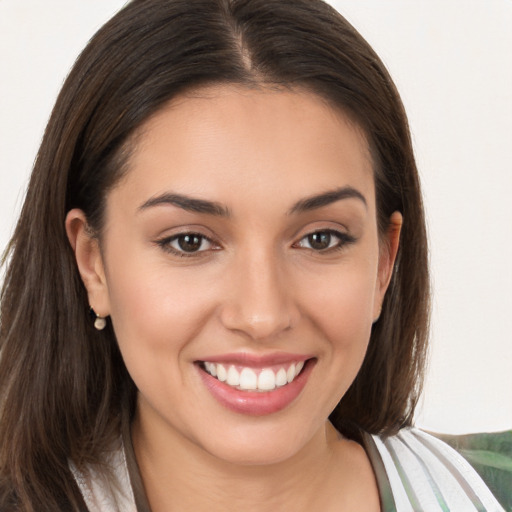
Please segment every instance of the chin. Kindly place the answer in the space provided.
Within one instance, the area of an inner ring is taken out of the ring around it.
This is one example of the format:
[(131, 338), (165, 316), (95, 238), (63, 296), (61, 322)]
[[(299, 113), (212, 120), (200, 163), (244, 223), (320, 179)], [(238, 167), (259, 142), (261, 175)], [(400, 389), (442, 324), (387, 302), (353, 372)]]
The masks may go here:
[(292, 427), (288, 428), (284, 425), (268, 425), (269, 421), (263, 422), (257, 421), (255, 425), (244, 428), (231, 429), (229, 433), (225, 432), (221, 435), (211, 437), (202, 447), (212, 456), (229, 464), (244, 466), (261, 466), (278, 464), (298, 456), (308, 446), (315, 434), (315, 428), (305, 428), (304, 424), (295, 422), (294, 427), (301, 427), (300, 430)]

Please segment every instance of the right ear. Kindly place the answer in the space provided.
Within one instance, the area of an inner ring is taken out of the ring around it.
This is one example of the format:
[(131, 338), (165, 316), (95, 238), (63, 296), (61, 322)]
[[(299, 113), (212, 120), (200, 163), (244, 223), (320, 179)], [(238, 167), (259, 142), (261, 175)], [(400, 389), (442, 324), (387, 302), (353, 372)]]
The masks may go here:
[(88, 225), (86, 216), (82, 210), (78, 209), (74, 209), (68, 212), (65, 222), (65, 226), (69, 242), (74, 252), (79, 272), (88, 294), (89, 304), (100, 317), (107, 317), (110, 313), (110, 307), (107, 283), (105, 275), (103, 260), (98, 240), (92, 233)]

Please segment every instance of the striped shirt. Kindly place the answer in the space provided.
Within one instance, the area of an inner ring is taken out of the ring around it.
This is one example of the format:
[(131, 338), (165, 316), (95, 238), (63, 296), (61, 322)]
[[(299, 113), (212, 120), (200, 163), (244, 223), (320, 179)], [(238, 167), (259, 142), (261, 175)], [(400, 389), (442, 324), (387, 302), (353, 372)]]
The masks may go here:
[(378, 483), (383, 512), (505, 512), (477, 473), (461, 455), (442, 441), (416, 428), (404, 428), (396, 435), (384, 439), (378, 436), (364, 435), (364, 445), (372, 464)]

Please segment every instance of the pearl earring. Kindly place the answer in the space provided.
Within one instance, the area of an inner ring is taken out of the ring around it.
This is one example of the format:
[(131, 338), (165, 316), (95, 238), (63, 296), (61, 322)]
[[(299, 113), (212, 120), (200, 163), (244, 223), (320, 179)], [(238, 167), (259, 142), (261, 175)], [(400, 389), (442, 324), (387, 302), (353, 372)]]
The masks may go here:
[(94, 327), (98, 330), (102, 330), (106, 327), (107, 321), (106, 322), (106, 317), (102, 317), (96, 313), (92, 307), (90, 309), (91, 316), (94, 318)]

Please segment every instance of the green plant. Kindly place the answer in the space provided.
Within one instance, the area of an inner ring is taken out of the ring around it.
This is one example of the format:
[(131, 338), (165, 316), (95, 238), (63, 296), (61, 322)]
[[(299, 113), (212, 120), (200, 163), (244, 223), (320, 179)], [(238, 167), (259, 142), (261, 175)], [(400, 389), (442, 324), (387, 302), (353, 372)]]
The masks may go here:
[(512, 430), (495, 433), (482, 433), (463, 435), (432, 434), (456, 449), (476, 470), (507, 512), (512, 512)]

